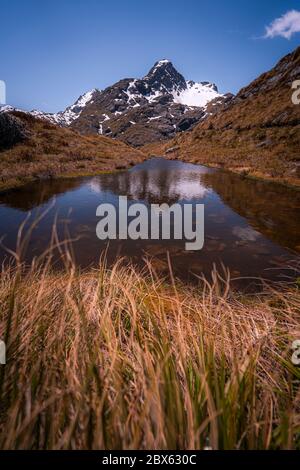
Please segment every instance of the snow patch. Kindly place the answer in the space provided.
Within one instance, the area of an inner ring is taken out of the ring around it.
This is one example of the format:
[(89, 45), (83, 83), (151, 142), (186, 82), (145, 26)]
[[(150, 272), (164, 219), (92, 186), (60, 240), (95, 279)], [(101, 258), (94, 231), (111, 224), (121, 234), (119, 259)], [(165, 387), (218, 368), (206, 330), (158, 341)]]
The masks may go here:
[(223, 95), (220, 94), (214, 89), (212, 84), (205, 84), (197, 83), (190, 81), (186, 81), (187, 88), (179, 92), (173, 92), (174, 102), (176, 103), (194, 107), (204, 107), (212, 100)]
[(149, 103), (151, 103), (163, 94), (159, 91), (155, 91), (155, 93), (153, 93), (147, 97), (146, 95), (146, 99), (147, 99)]

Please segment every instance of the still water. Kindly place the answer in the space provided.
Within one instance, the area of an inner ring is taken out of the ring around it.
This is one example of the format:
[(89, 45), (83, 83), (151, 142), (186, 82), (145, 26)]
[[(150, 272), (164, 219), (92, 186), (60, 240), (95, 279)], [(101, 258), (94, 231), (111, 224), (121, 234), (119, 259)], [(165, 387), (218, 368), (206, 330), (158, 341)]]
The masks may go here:
[[(178, 275), (186, 277), (210, 273), (214, 263), (219, 269), (222, 264), (230, 269), (233, 277), (261, 277), (281, 281), (291, 272), (285, 268), (296, 262), (300, 251), (300, 192), (274, 184), (246, 179), (231, 173), (176, 161), (168, 161), (162, 158), (153, 158), (126, 171), (83, 178), (41, 181), (0, 196), (0, 236), (4, 245), (11, 250), (15, 250), (18, 228), (28, 215), (27, 228), (43, 212), (43, 217), (32, 232), (24, 258), (28, 261), (42, 253), (49, 243), (55, 218), (60, 241), (69, 236), (77, 240), (72, 243), (76, 264), (85, 267), (97, 264), (101, 253), (108, 244), (96, 238), (96, 226), (99, 220), (96, 216), (96, 208), (100, 203), (108, 202), (118, 206), (118, 196), (127, 195), (129, 203), (137, 202), (152, 203), (200, 203), (205, 205), (205, 241), (202, 251), (185, 252), (185, 242), (176, 240), (139, 241), (119, 240), (110, 241), (107, 253), (109, 263), (122, 255), (140, 266), (145, 258), (151, 258), (157, 270), (163, 272), (168, 270), (166, 252), (169, 251), (174, 271)], [(1, 262), (10, 256), (2, 246), (0, 252)]]

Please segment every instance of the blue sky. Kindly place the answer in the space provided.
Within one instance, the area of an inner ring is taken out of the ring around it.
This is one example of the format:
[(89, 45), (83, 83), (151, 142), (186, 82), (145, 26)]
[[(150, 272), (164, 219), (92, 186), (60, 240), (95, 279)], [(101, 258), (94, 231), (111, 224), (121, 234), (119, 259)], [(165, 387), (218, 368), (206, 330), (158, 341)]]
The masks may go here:
[(60, 110), (71, 104), (84, 92), (95, 87), (102, 89), (124, 77), (140, 77), (146, 74), (155, 61), (162, 58), (169, 58), (187, 79), (214, 81), (222, 92), (236, 92), (265, 70), (269, 69), (283, 56), (300, 44), (300, 32), (293, 34), (290, 39), (280, 36), (264, 38), (265, 27), (290, 10), (300, 11), (300, 1), (278, 0), (227, 1), (177, 0), (129, 0), (125, 1), (79, 0), (0, 0), (0, 39), (1, 49), (0, 78), (7, 83), (7, 103), (26, 109), (36, 108), (51, 112)]

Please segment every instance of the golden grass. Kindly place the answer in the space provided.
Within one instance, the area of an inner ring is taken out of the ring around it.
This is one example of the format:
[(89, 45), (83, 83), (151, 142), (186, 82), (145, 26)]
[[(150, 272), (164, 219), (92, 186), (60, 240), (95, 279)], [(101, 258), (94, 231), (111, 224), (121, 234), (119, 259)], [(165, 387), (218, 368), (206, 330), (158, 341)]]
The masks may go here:
[[(255, 178), (273, 181), (300, 188), (299, 144), (300, 126), (284, 126), (280, 128), (273, 127), (266, 129), (258, 126), (251, 129), (244, 129), (240, 130), (219, 128), (211, 129), (204, 128), (204, 124), (200, 125), (188, 133), (179, 134), (171, 141), (145, 145), (141, 150), (148, 155), (162, 155), (169, 159), (175, 159), (196, 164), (202, 164), (213, 167), (224, 168), (236, 173)], [(259, 147), (262, 142), (259, 132), (263, 133), (265, 139), (273, 143), (265, 147)], [(168, 149), (174, 147), (174, 152), (166, 153)]]
[(0, 282), (0, 335), (7, 343), (8, 364), (0, 367), (0, 449), (202, 449), (206, 444), (215, 449), (286, 449), (299, 448), (300, 414), (299, 369), (291, 364), (291, 341), (300, 336), (300, 291), (293, 287), (284, 287), (280, 293), (269, 287), (263, 293), (245, 297), (232, 291), (228, 277), (214, 273), (212, 284), (203, 281), (197, 286), (185, 285), (171, 276), (169, 281), (158, 276), (149, 263), (142, 273), (130, 265), (119, 262), (109, 269), (101, 260), (98, 268), (83, 272), (75, 268), (67, 255), (65, 268), (58, 272), (53, 271), (48, 262), (25, 269), (20, 264), (16, 267), (3, 267)]
[(23, 142), (10, 149), (0, 152), (0, 190), (5, 190), (17, 187), (35, 180), (47, 178), (54, 178), (64, 176), (81, 176), (113, 171), (122, 168), (126, 168), (142, 161), (145, 157), (141, 152), (128, 146), (124, 143), (102, 136), (83, 136), (70, 129), (58, 127), (44, 120), (19, 112), (15, 112), (14, 115), (23, 121), (30, 133), (30, 137)]

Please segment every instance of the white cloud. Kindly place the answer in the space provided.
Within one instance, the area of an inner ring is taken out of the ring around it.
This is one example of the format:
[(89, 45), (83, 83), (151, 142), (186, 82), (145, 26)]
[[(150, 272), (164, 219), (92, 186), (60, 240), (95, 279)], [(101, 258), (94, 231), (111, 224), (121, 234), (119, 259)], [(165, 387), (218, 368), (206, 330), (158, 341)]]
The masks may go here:
[(264, 38), (273, 38), (277, 36), (283, 37), (289, 40), (294, 33), (300, 32), (300, 11), (294, 10), (290, 10), (283, 15), (279, 18), (275, 19), (270, 25), (266, 27), (266, 32)]

